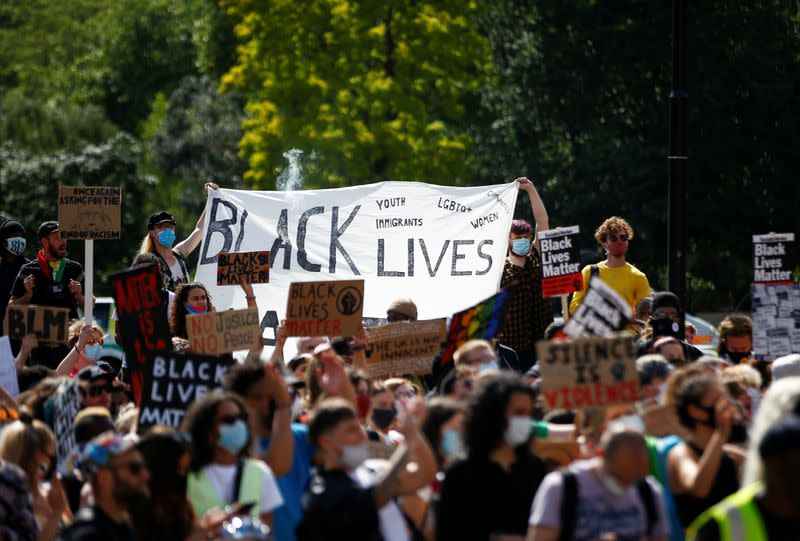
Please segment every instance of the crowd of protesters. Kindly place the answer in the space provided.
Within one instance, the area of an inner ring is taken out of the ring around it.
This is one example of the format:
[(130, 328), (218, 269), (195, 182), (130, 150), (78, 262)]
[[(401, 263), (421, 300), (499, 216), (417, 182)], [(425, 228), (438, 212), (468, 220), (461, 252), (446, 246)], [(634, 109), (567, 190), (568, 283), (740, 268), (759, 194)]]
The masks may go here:
[[(20, 222), (7, 221), (0, 226), (0, 302), (3, 306), (32, 304), (70, 309), (73, 320), (66, 346), (39, 344), (35, 333), (13, 342), (20, 393), (16, 398), (0, 389), (0, 541), (275, 539), (279, 540), (607, 540), (797, 540), (800, 519), (800, 354), (766, 362), (753, 357), (752, 322), (745, 314), (730, 314), (719, 325), (720, 342), (716, 355), (705, 354), (691, 343), (695, 329), (687, 322), (682, 300), (670, 292), (652, 292), (646, 274), (626, 261), (634, 230), (623, 218), (611, 217), (598, 226), (595, 237), (607, 259), (583, 269), (584, 284), (596, 275), (628, 302), (635, 316), (623, 332), (636, 334), (640, 397), (635, 403), (576, 411), (549, 409), (539, 392), (542, 382), (535, 346), (538, 341), (566, 339), (541, 288), (542, 272), (537, 232), (549, 228), (547, 212), (534, 184), (524, 177), (516, 180), (529, 199), (535, 222), (513, 221), (501, 284), (511, 295), (503, 327), (492, 341), (477, 339), (461, 344), (447, 373), (370, 378), (365, 372), (368, 337), (363, 328), (354, 337), (306, 337), (289, 347), (283, 327), (277, 328), (275, 349), (267, 359), (259, 345), (242, 361), (233, 361), (220, 388), (191, 403), (179, 427), (156, 426), (140, 433), (126, 366), (101, 359), (105, 331), (76, 319), (83, 304), (83, 266), (70, 258), (55, 220), (38, 227), (35, 259), (27, 260), (29, 235)], [(131, 266), (155, 265), (162, 278), (162, 299), (176, 351), (191, 353), (186, 334), (186, 316), (217, 310), (205, 285), (190, 282), (186, 258), (199, 245), (204, 215), (190, 236), (176, 245), (175, 219), (163, 210), (150, 217), (142, 247)], [(59, 456), (60, 409), (68, 392), (76, 392), (80, 404), (69, 428), (75, 444), (69, 456)], [(435, 299), (400, 299), (386, 308), (388, 322), (417, 320), (417, 302), (436, 303)], [(248, 306), (257, 306), (251, 285), (242, 284)], [(585, 286), (571, 301), (573, 313), (584, 299)], [(116, 342), (124, 347), (126, 335), (117, 327)]]

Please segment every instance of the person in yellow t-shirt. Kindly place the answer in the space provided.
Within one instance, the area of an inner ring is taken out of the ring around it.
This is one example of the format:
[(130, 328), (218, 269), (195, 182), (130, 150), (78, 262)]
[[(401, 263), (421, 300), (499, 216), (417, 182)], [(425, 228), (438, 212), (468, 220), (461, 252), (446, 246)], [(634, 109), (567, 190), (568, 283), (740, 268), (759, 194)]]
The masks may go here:
[[(595, 233), (595, 239), (605, 250), (607, 254), (607, 259), (597, 264), (600, 278), (629, 303), (634, 313), (639, 302), (650, 295), (651, 291), (646, 275), (638, 269), (626, 261), (626, 255), (629, 245), (634, 233), (632, 227), (622, 218), (614, 216), (605, 220), (598, 228)], [(587, 265), (582, 271), (584, 285), (582, 290), (575, 293), (570, 305), (570, 313), (574, 314), (584, 298), (592, 272), (592, 265)]]

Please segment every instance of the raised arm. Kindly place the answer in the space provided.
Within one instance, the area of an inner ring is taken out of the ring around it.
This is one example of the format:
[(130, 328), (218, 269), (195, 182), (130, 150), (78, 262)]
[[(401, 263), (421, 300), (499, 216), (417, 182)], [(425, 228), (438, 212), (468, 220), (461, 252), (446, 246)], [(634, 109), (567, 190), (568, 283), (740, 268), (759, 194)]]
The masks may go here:
[[(192, 233), (184, 240), (176, 245), (174, 249), (179, 252), (185, 257), (187, 257), (195, 250), (202, 240), (202, 230), (205, 218), (205, 206), (204, 209), (200, 216)], [(207, 193), (208, 189), (217, 190), (219, 185), (209, 182), (204, 185), (204, 193)]]
[(520, 190), (525, 191), (528, 195), (531, 205), (532, 212), (535, 223), (534, 237), (532, 244), (539, 252), (539, 243), (538, 232), (549, 229), (549, 218), (543, 202), (532, 182), (526, 177), (521, 177), (515, 180), (519, 183)]

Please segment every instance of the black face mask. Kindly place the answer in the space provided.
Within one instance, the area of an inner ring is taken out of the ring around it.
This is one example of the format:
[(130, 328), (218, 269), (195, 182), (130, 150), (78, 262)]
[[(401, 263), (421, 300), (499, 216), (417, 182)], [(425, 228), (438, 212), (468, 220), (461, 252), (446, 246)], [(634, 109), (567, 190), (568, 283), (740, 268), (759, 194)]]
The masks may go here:
[(748, 441), (748, 437), (747, 428), (745, 424), (739, 423), (734, 423), (731, 428), (731, 432), (727, 443), (738, 444), (744, 443)]
[(387, 429), (395, 419), (398, 411), (394, 408), (387, 409), (373, 408), (371, 419), (376, 426), (383, 430)]
[(660, 337), (669, 336), (677, 338), (679, 340), (683, 339), (680, 332), (680, 324), (668, 318), (663, 318), (659, 319), (654, 319), (650, 321), (651, 326), (653, 330), (653, 337)]
[(739, 364), (744, 360), (750, 357), (750, 352), (732, 352), (728, 351), (727, 354), (728, 358), (735, 364)]

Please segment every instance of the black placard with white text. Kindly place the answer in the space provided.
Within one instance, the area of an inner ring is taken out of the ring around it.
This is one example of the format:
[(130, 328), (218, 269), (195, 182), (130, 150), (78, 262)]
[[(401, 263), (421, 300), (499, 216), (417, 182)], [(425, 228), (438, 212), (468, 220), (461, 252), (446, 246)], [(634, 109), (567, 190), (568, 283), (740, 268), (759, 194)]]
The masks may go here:
[(223, 377), (233, 361), (229, 358), (222, 357), (172, 353), (157, 353), (151, 357), (144, 375), (139, 413), (138, 429), (139, 433), (156, 424), (178, 428), (188, 407), (208, 392), (221, 387)]
[(596, 276), (590, 280), (587, 291), (578, 309), (573, 317), (569, 319), (564, 328), (564, 333), (573, 338), (592, 335), (599, 335), (603, 336), (623, 329), (628, 323), (632, 316), (632, 309), (623, 298), (613, 289)]

